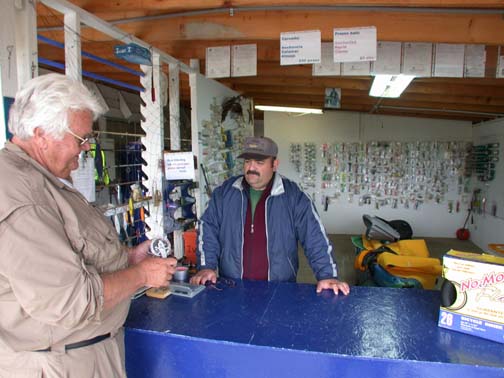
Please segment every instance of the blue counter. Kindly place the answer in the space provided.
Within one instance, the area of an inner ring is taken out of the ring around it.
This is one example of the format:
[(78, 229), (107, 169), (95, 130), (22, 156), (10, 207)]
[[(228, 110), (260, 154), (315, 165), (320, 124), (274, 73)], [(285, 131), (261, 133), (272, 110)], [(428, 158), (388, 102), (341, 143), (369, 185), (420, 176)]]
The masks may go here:
[(125, 326), (126, 366), (129, 378), (180, 377), (377, 377), (440, 377), (445, 378), (504, 377), (504, 345), (437, 327), (440, 298), (439, 292), (411, 289), (352, 287), (349, 297), (337, 296), (327, 291), (317, 295), (313, 285), (287, 283), (239, 282), (234, 287), (219, 284), (217, 288), (209, 287), (192, 299), (170, 296), (163, 300), (142, 297), (133, 301)]

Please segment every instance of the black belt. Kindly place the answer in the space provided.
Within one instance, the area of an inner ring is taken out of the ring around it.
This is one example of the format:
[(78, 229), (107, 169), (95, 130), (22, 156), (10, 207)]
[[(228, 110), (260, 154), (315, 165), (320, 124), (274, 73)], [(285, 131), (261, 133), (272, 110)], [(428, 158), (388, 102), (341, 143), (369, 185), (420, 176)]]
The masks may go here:
[[(66, 345), (65, 346), (65, 350), (68, 350), (75, 349), (92, 345), (102, 341), (110, 337), (112, 335), (109, 333), (101, 335), (100, 335), (90, 339)], [(51, 347), (49, 347), (44, 349), (36, 350), (36, 352), (49, 352), (51, 351)]]

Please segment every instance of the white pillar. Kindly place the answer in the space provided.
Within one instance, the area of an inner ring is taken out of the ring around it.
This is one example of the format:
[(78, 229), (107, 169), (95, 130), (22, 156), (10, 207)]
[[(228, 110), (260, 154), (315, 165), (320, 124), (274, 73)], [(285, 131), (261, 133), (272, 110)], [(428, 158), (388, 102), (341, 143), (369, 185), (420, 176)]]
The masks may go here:
[(36, 1), (19, 0), (14, 2), (16, 10), (15, 13), (15, 25), (16, 45), (15, 49), (16, 53), (17, 77), (18, 82), (17, 85), (18, 90), (25, 82), (38, 75), (38, 57), (37, 38)]
[[(180, 68), (178, 64), (169, 64), (169, 78), (168, 82), (169, 102), (170, 126), (170, 151), (178, 151), (181, 149), (180, 130), (180, 77), (179, 79), (180, 72)], [(174, 253), (176, 258), (181, 258), (184, 254), (183, 230), (174, 230)], [(181, 190), (178, 187), (177, 190)]]
[(194, 72), (200, 73), (200, 68), (199, 59), (190, 59), (190, 68), (194, 69), (196, 71)]
[(12, 30), (16, 31), (15, 21), (17, 12), (14, 6), (14, 0), (10, 0), (2, 10), (0, 13), (0, 63), (2, 66), (2, 88), (3, 96), (14, 98), (18, 87), (17, 82), (17, 76), (16, 37)]
[[(162, 168), (163, 164), (164, 134), (164, 120), (162, 98), (160, 91), (161, 85), (161, 63), (159, 54), (153, 52), (152, 59), (152, 68), (148, 66), (141, 66), (142, 71), (147, 74), (141, 80), (141, 84), (146, 90), (140, 94), (145, 106), (141, 106), (141, 113), (145, 120), (141, 124), (146, 136), (141, 138), (146, 150), (142, 152), (142, 158), (147, 162), (147, 166), (142, 168), (148, 177), (144, 184), (148, 190), (147, 195), (152, 196), (153, 201), (150, 207), (150, 217), (145, 220), (151, 229), (146, 233), (147, 237), (151, 239), (157, 237), (164, 237), (163, 200), (162, 201), (164, 173)], [(152, 81), (154, 85), (154, 94), (151, 88)]]
[(65, 72), (67, 76), (75, 80), (82, 82), (82, 63), (81, 59), (80, 18), (77, 13), (68, 11), (64, 16), (65, 32)]
[(170, 125), (170, 149), (173, 151), (178, 151), (181, 149), (180, 134), (180, 94), (179, 76), (180, 70), (178, 64), (169, 64), (169, 83), (168, 87), (169, 91), (169, 103)]
[(201, 205), (202, 201), (201, 197), (202, 193), (205, 193), (204, 187), (205, 183), (201, 176), (202, 175), (200, 167), (201, 159), (199, 150), (198, 133), (197, 103), (197, 87), (196, 89), (197, 76), (199, 73), (199, 59), (190, 59), (190, 67), (195, 70), (195, 73), (190, 73), (189, 75), (191, 110), (191, 145), (193, 154), (196, 158), (197, 162), (195, 173), (195, 183), (194, 196), (196, 200), (195, 209), (196, 207), (196, 214), (199, 219), (202, 213)]

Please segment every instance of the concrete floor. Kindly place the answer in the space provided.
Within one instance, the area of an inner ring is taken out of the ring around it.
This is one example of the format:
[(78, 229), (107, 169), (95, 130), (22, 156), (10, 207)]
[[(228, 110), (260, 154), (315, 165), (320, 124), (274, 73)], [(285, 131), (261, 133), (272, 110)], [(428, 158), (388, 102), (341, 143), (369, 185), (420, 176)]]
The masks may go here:
[[(339, 278), (347, 282), (351, 285), (355, 285), (357, 280), (354, 268), (355, 249), (350, 238), (354, 235), (332, 234), (329, 237), (333, 243), (338, 269)], [(470, 241), (461, 241), (455, 238), (425, 238), (426, 243), (430, 253), (431, 257), (436, 257), (442, 260), (442, 256), (451, 249), (462, 251), (482, 253), (483, 251)], [(316, 280), (309, 266), (301, 248), (299, 248), (299, 255), (300, 265), (297, 278), (298, 283), (316, 283)]]

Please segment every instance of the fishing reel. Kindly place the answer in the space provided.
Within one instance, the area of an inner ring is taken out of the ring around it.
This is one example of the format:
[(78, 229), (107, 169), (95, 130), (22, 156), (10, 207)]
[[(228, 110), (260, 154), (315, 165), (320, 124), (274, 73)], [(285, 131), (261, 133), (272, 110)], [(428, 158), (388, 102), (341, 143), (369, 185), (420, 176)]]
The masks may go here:
[(170, 240), (157, 238), (152, 240), (149, 250), (150, 254), (157, 257), (166, 258), (172, 255), (171, 250), (172, 252)]

